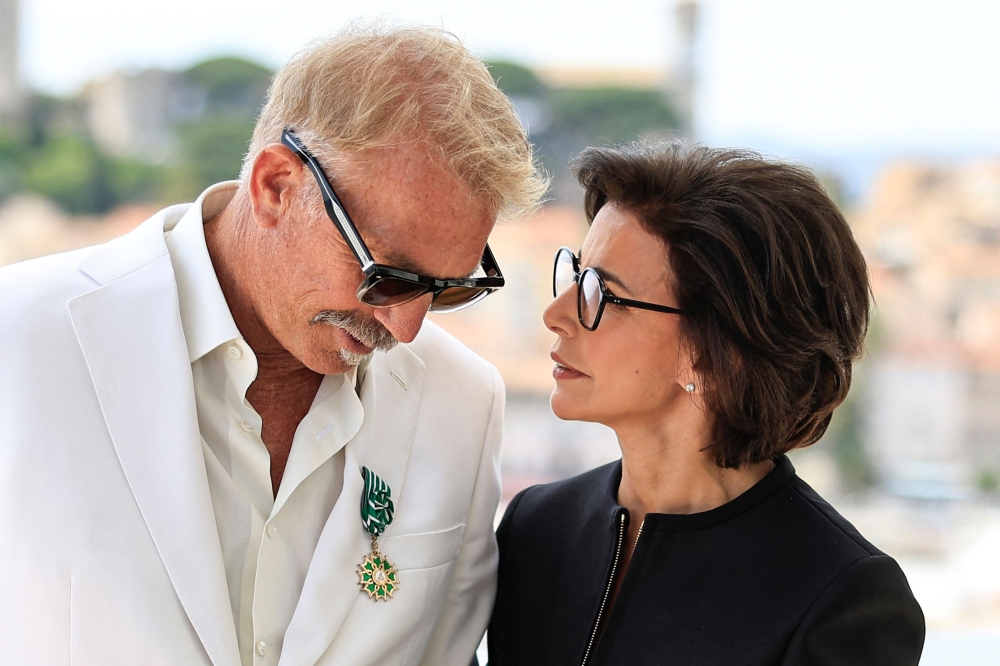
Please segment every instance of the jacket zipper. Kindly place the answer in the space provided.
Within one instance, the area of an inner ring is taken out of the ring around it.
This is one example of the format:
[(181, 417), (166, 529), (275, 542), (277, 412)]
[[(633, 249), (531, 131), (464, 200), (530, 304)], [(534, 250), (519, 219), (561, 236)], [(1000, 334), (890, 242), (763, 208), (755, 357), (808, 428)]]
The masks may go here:
[(598, 632), (603, 614), (614, 582), (621, 554), (621, 549), (624, 539), (624, 535), (626, 520), (626, 515), (624, 511), (620, 515), (618, 537), (616, 541), (615, 554), (610, 574), (599, 610), (588, 644), (581, 666), (586, 666)]

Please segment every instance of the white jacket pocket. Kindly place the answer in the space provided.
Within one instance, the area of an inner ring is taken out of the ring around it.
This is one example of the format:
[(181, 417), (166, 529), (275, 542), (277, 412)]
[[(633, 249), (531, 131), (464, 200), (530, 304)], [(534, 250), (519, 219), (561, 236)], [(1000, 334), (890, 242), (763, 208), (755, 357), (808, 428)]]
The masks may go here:
[(450, 562), (456, 558), (460, 549), (466, 524), (461, 524), (443, 531), (388, 536), (384, 540), (380, 539), (380, 550), (386, 555), (399, 571), (433, 568)]

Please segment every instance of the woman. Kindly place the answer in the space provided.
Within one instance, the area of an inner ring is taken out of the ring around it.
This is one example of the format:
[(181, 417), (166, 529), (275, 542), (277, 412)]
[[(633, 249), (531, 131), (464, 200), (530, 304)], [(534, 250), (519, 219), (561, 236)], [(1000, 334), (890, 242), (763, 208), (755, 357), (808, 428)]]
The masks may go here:
[(860, 356), (868, 323), (869, 291), (865, 262), (843, 217), (810, 172), (747, 152), (666, 143), (585, 150), (576, 165), (591, 228), (578, 258), (565, 247), (555, 256), (554, 299), (543, 318), (555, 335), (552, 408), (559, 418), (600, 422), (616, 431), (623, 459), (566, 481), (529, 488), (513, 499), (497, 532), (500, 549), (499, 591), (488, 637), (492, 666), (584, 664), (787, 665), (917, 665), (924, 636), (923, 616), (896, 561), (879, 551), (797, 476), (785, 453), (817, 442), (849, 390), (853, 364)]

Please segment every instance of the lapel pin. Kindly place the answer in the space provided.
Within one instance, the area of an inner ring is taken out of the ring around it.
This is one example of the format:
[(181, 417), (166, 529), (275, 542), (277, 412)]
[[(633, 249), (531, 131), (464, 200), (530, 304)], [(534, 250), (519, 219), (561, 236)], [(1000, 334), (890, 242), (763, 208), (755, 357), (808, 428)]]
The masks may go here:
[(394, 509), (389, 486), (376, 474), (366, 467), (362, 467), (361, 473), (364, 480), (364, 487), (361, 499), (361, 518), (363, 526), (371, 536), (371, 551), (358, 567), (359, 585), (372, 600), (388, 600), (399, 587), (398, 575), (394, 566), (380, 551), (377, 539), (392, 522)]

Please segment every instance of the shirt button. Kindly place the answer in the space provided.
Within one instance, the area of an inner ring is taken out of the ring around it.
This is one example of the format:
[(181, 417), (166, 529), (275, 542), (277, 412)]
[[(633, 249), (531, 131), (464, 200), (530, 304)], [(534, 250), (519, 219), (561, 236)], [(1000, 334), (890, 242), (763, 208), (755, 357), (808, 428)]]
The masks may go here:
[(248, 421), (244, 421), (241, 423), (241, 427), (245, 432), (249, 433), (253, 432), (253, 425)]
[(278, 531), (277, 526), (273, 523), (269, 523), (266, 527), (265, 531), (268, 537), (273, 538), (275, 537)]
[(234, 346), (230, 346), (228, 349), (229, 356), (235, 359), (241, 359), (242, 353), (238, 347)]
[(265, 642), (262, 640), (257, 642), (256, 647), (256, 651), (258, 655), (262, 657), (266, 655), (267, 651), (267, 647)]

